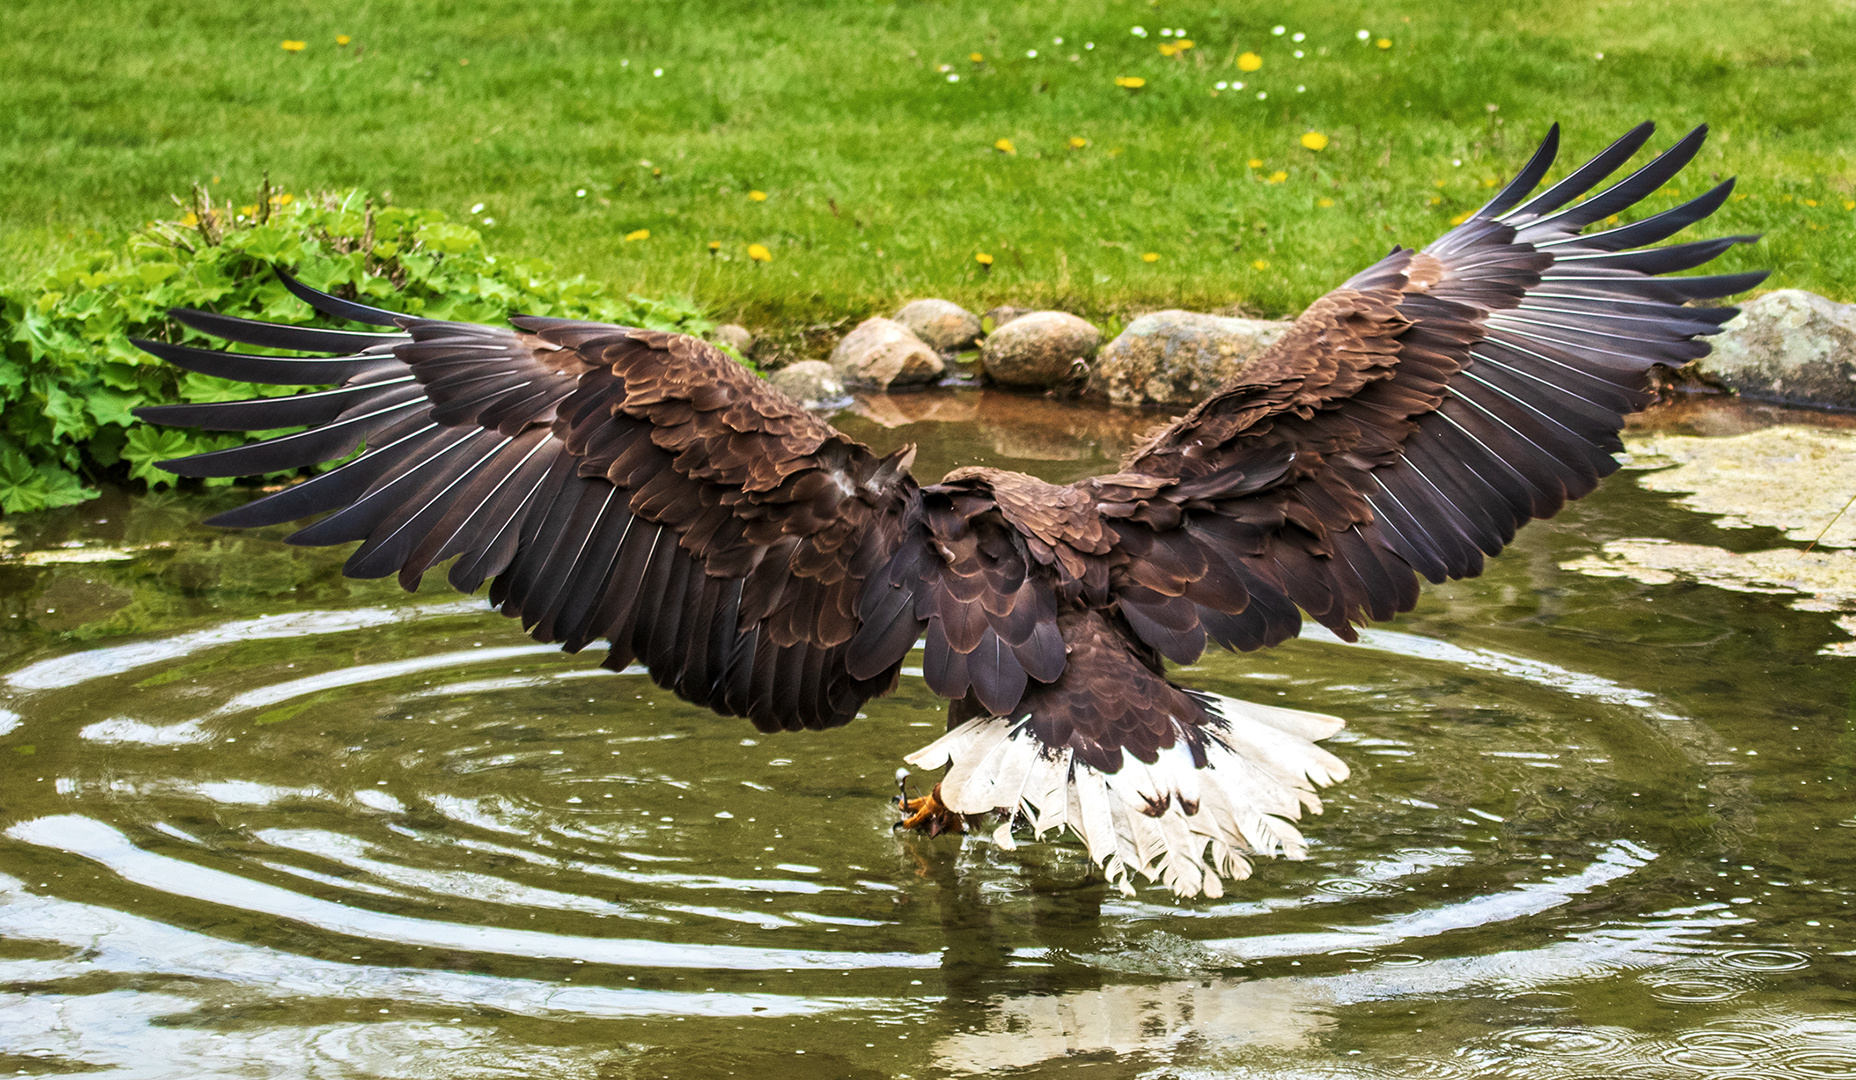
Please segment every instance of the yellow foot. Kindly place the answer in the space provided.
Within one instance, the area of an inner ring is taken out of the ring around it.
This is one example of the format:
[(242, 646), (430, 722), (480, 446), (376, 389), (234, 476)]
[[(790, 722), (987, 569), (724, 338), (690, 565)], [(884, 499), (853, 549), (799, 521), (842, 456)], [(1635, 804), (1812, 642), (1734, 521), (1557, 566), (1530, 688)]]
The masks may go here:
[(949, 832), (960, 833), (965, 831), (965, 821), (963, 817), (947, 808), (941, 801), (939, 783), (927, 795), (913, 798), (907, 797), (906, 793), (897, 797), (897, 804), (904, 817), (896, 823), (895, 828), (923, 832), (932, 837)]

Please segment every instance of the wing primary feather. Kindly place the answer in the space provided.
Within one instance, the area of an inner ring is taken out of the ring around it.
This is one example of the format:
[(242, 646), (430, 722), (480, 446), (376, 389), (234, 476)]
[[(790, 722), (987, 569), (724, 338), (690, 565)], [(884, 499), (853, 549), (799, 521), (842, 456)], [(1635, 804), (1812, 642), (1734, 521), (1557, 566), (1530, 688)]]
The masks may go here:
[(286, 289), (316, 310), (326, 315), (368, 325), (399, 327), (406, 315), (341, 298), (307, 285), (280, 267), (274, 267), (273, 272)]
[(1655, 124), (1646, 121), (1628, 132), (1565, 178), (1528, 202), (1502, 215), (1498, 220), (1514, 223), (1529, 215), (1536, 217), (1554, 210), (1594, 187), (1638, 151), (1654, 132)]
[(1498, 218), (1534, 190), (1556, 159), (1560, 140), (1560, 126), (1557, 122), (1552, 124), (1546, 136), (1522, 170), (1494, 197), (1470, 216), (1474, 218)]
[(176, 321), (201, 332), (228, 341), (293, 351), (339, 354), (359, 352), (374, 347), (412, 341), (410, 334), (329, 330), (270, 323), (190, 309), (172, 309), (168, 314)]
[(186, 370), (233, 380), (274, 385), (314, 386), (339, 383), (355, 375), (400, 364), (391, 354), (363, 354), (334, 358), (261, 356), (214, 350), (131, 337), (130, 342), (139, 349)]

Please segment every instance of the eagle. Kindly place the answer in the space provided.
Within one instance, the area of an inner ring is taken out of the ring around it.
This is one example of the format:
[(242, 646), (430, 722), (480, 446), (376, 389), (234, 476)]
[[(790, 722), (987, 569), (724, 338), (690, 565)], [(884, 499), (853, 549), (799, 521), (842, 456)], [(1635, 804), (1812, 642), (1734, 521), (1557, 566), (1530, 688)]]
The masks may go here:
[(224, 527), (268, 526), (323, 515), (288, 538), (300, 546), (356, 543), (344, 573), (413, 587), (448, 560), (447, 581), (468, 595), (488, 581), (490, 602), (539, 640), (576, 652), (603, 639), (609, 669), (642, 664), (661, 687), (766, 732), (839, 727), (892, 688), (918, 644), (925, 684), (951, 701), (945, 734), (904, 760), (945, 774), (927, 795), (901, 799), (904, 826), (933, 833), (999, 817), (998, 842), (1069, 829), (1109, 881), (1130, 892), (1137, 875), (1183, 896), (1218, 896), (1260, 856), (1306, 854), (1296, 823), (1349, 768), (1317, 743), (1343, 727), (1339, 718), (1209, 694), (1169, 680), (1166, 663), (1192, 664), (1210, 643), (1247, 652), (1295, 638), (1306, 615), (1343, 638), (1415, 606), (1420, 582), (1475, 576), (1528, 519), (1549, 517), (1615, 469), (1623, 416), (1652, 402), (1651, 369), (1695, 361), (1736, 309), (1703, 304), (1754, 287), (1764, 272), (1671, 277), (1756, 236), (1734, 236), (1650, 247), (1713, 213), (1734, 182), (1624, 225), (1617, 216), (1665, 186), (1703, 146), (1705, 126), (1593, 195), (1653, 134), (1647, 122), (1536, 195), (1559, 149), (1557, 124), (1520, 172), (1487, 203), (1422, 250), (1399, 248), (1310, 305), (1277, 342), (1214, 394), (1145, 438), (1115, 472), (1064, 486), (994, 468), (960, 467), (931, 484), (910, 474), (913, 447), (883, 456), (835, 429), (697, 337), (573, 319), (513, 316), (507, 328), (411, 317), (317, 291), (280, 272), (284, 285), (323, 315), (384, 330), (308, 329), (185, 309), (171, 317), (208, 336), (306, 356), (253, 355), (145, 340), (137, 346), (185, 369), (235, 380), (310, 388), (290, 396), (139, 409), (148, 422), (216, 430), (300, 432), (165, 462), (180, 477), (240, 477), (354, 459), (209, 520)]

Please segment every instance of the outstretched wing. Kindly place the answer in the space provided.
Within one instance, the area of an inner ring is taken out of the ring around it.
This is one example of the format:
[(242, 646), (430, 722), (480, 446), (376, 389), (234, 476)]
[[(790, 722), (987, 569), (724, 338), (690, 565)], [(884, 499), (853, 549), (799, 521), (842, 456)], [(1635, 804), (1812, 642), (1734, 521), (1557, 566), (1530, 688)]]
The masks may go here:
[(514, 330), (405, 317), (317, 292), (286, 277), (292, 291), (328, 315), (397, 329), (370, 333), (279, 326), (202, 312), (175, 311), (175, 319), (210, 336), (277, 349), (347, 354), (330, 358), (250, 356), (154, 342), (136, 344), (189, 370), (248, 381), (337, 388), (253, 401), (148, 408), (137, 414), (158, 423), (247, 431), (309, 425), (303, 432), (169, 462), (162, 467), (183, 476), (237, 476), (291, 469), (365, 451), (341, 467), (217, 517), (210, 523), (243, 528), (329, 514), (289, 538), (300, 545), (362, 541), (344, 569), (351, 577), (397, 576), (412, 589), (429, 568), (455, 557), (447, 578), (465, 593), (493, 578), (490, 599), (538, 638), (576, 651), (601, 638), (610, 641), (609, 667), (642, 661), (661, 685), (726, 715), (746, 715), (762, 730), (842, 725), (865, 700), (892, 687), (908, 643), (851, 649), (863, 581), (893, 553), (920, 499), (903, 454), (880, 460), (697, 338), (587, 322), (517, 317)]
[(1652, 400), (1647, 380), (1654, 365), (1678, 366), (1709, 353), (1706, 341), (1737, 309), (1688, 305), (1751, 288), (1764, 273), (1669, 278), (1754, 237), (1738, 236), (1645, 249), (1711, 214), (1729, 196), (1732, 180), (1682, 205), (1623, 226), (1581, 234), (1661, 188), (1695, 155), (1706, 134), (1700, 127), (1620, 183), (1575, 203), (1642, 147), (1654, 128), (1644, 123), (1546, 191), (1528, 198), (1556, 156), (1557, 125), (1522, 172), (1485, 206), (1423, 251), (1399, 250), (1315, 303), (1277, 344), (1234, 382), (1155, 435), (1129, 458), (1123, 474), (1086, 481), (1115, 533), (1122, 558), (1114, 585), (1121, 610), (1141, 639), (1176, 662), (1191, 662), (1209, 638), (1242, 650), (1272, 645), (1298, 633), (1302, 610), (1350, 641), (1355, 623), (1387, 618), (1417, 602), (1417, 573), (1433, 581), (1476, 575), (1528, 519), (1548, 517), (1613, 471), (1623, 417)]

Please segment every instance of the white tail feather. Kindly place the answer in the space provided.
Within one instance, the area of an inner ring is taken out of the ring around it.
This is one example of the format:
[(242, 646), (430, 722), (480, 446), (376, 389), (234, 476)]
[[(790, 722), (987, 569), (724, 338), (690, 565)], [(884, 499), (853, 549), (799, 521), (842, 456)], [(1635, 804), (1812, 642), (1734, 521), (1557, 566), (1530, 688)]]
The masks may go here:
[(1291, 822), (1304, 812), (1322, 812), (1314, 788), (1347, 778), (1348, 766), (1313, 742), (1338, 732), (1345, 723), (1334, 717), (1207, 695), (1209, 721), (1197, 726), (1204, 737), (1205, 767), (1196, 767), (1184, 735), (1149, 765), (1125, 754), (1121, 770), (1109, 775), (1075, 759), (1071, 750), (1046, 747), (1033, 736), (1024, 719), (982, 718), (971, 720), (904, 759), (917, 768), (950, 767), (940, 786), (941, 801), (958, 814), (1006, 813), (1009, 819), (996, 835), (1009, 847), (1011, 825), (1021, 814), (1037, 836), (1066, 827), (1082, 840), (1090, 856), (1124, 892), (1131, 892), (1134, 874), (1163, 883), (1181, 896), (1222, 896), (1222, 878), (1248, 878), (1253, 855), (1305, 858), (1306, 841)]

